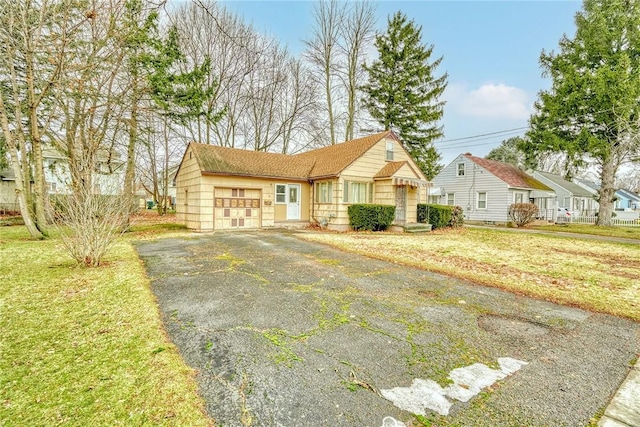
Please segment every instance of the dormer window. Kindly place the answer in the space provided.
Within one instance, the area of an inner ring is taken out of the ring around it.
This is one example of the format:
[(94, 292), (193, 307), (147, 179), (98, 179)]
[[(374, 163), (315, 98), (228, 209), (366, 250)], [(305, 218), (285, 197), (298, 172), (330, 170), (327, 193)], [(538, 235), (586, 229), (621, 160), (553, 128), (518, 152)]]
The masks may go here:
[(387, 141), (386, 144), (386, 160), (389, 161), (393, 161), (394, 157), (393, 153), (393, 149), (394, 143), (391, 141)]
[(457, 166), (457, 175), (458, 177), (462, 177), (465, 176), (465, 163), (458, 163)]

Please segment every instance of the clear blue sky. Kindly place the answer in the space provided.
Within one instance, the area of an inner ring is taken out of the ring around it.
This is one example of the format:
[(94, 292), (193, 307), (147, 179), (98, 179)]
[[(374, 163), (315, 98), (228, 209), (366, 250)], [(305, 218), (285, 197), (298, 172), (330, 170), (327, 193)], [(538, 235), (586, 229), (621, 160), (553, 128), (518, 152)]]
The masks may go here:
[[(550, 87), (550, 80), (542, 78), (538, 60), (542, 50), (557, 50), (558, 42), (564, 33), (573, 38), (575, 30), (574, 15), (583, 6), (580, 1), (557, 0), (543, 1), (438, 1), (417, 0), (413, 1), (377, 1), (377, 30), (384, 31), (388, 15), (400, 10), (422, 27), (423, 43), (434, 45), (434, 58), (444, 56), (443, 61), (438, 71), (448, 73), (448, 87), (444, 97), (447, 102), (443, 119), (445, 138), (436, 144), (446, 164), (465, 151), (482, 157), (508, 137), (524, 133), (523, 129), (482, 138), (472, 138), (447, 142), (449, 140), (526, 127), (538, 91)], [(226, 0), (221, 3), (242, 16), (258, 30), (278, 39), (297, 55), (304, 49), (302, 40), (309, 38), (313, 21), (311, 1), (256, 1)]]

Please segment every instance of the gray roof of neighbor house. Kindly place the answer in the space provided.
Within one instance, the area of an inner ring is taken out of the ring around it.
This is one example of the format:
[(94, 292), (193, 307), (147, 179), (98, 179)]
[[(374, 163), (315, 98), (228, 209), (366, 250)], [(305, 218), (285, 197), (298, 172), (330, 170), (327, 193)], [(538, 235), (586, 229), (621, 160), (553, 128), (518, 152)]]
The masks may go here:
[(464, 154), (464, 156), (485, 169), (500, 179), (511, 187), (516, 188), (553, 191), (551, 188), (514, 166), (509, 164), (493, 160), (486, 159), (474, 156), (468, 153)]
[(582, 197), (591, 197), (592, 195), (589, 191), (577, 184), (573, 182), (565, 180), (559, 175), (540, 171), (536, 171), (537, 173), (575, 196)]
[(599, 190), (600, 186), (599, 184), (594, 182), (583, 179), (576, 178), (575, 181), (580, 183), (587, 187), (588, 187), (595, 192), (596, 192)]
[(341, 172), (381, 140), (388, 137), (397, 138), (390, 130), (380, 133), (294, 155), (281, 154), (237, 149), (197, 143), (190, 144), (203, 173), (272, 178), (283, 178), (300, 180), (315, 179), (338, 176)]

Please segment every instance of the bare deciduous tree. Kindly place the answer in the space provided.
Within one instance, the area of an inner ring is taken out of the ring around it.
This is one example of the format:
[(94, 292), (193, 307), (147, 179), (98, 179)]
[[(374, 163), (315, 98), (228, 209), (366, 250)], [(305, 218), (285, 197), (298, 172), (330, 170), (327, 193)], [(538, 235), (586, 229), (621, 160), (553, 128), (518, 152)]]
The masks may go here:
[(304, 55), (317, 71), (317, 79), (324, 91), (328, 119), (329, 137), (332, 145), (337, 144), (336, 135), (337, 121), (334, 103), (336, 94), (335, 84), (338, 55), (338, 47), (341, 30), (341, 24), (344, 18), (344, 9), (337, 0), (320, 0), (314, 4), (313, 14), (314, 20), (314, 27), (311, 39), (305, 41), (307, 48)]
[(78, 24), (87, 18), (78, 13), (75, 0), (51, 2), (45, 0), (16, 2), (8, 0), (1, 0), (0, 5), (0, 78), (0, 121), (16, 182), (16, 193), (22, 216), (32, 237), (41, 238), (47, 235), (46, 200), (47, 195), (42, 153), (43, 137), (51, 120), (50, 100), (62, 70), (66, 65), (63, 59), (75, 34)]
[(364, 62), (365, 50), (371, 43), (373, 39), (373, 31), (375, 23), (375, 7), (372, 2), (358, 1), (350, 4), (342, 24), (340, 34), (339, 47), (345, 59), (346, 64), (341, 72), (343, 84), (345, 88), (347, 100), (345, 132), (345, 140), (350, 140), (354, 138), (354, 129), (358, 112), (358, 89), (365, 74), (361, 64)]

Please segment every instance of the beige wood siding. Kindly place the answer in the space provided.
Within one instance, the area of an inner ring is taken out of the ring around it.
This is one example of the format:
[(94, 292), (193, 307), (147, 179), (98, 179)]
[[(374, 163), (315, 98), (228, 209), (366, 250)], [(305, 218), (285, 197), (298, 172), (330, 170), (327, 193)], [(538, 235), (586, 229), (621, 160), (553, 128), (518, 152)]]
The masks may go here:
[(195, 157), (189, 148), (186, 153), (177, 176), (176, 181), (177, 192), (176, 197), (176, 217), (178, 222), (185, 224), (188, 228), (196, 230), (202, 230), (200, 219), (200, 193), (201, 189), (200, 185), (202, 178), (200, 170)]
[[(360, 177), (370, 179), (386, 165), (386, 143), (387, 139), (383, 139), (376, 144), (359, 158), (355, 161), (342, 172), (341, 176)], [(392, 139), (387, 140), (394, 142), (394, 162), (403, 161), (412, 161), (410, 157), (398, 142)], [(412, 172), (406, 177), (413, 177), (422, 179), (426, 179)]]
[(383, 180), (378, 180), (375, 182), (374, 193), (374, 203), (378, 204), (389, 205), (395, 205), (395, 191), (396, 187), (392, 183), (392, 179), (387, 179)]

